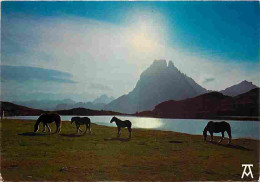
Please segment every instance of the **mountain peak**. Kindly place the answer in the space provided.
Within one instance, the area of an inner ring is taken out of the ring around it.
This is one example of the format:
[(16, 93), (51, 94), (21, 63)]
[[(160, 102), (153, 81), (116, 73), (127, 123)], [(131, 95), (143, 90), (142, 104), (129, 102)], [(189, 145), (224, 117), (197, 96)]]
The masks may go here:
[(151, 66), (151, 67), (162, 68), (166, 68), (167, 67), (167, 63), (166, 60), (162, 59), (158, 60), (154, 60)]
[(170, 68), (174, 67), (175, 69), (174, 63), (170, 60), (168, 63), (168, 68)]
[(248, 84), (252, 85), (253, 83), (246, 80), (243, 81), (239, 84)]
[(259, 88), (251, 82), (250, 82), (246, 80), (245, 80), (241, 82), (225, 89), (226, 90), (219, 91), (225, 95), (232, 96), (234, 96), (239, 95), (249, 91), (255, 88)]

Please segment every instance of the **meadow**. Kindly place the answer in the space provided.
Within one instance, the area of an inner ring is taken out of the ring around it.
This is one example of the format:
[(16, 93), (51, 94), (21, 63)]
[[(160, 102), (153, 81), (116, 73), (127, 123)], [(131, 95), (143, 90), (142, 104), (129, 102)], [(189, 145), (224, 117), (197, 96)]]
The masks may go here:
[[(80, 135), (75, 135), (76, 127), (68, 122), (63, 122), (60, 134), (38, 132), (36, 134), (32, 132), (35, 121), (5, 119), (1, 121), (1, 174), (4, 181), (62, 181), (66, 180), (81, 181), (101, 181), (105, 180), (114, 181), (164, 181), (211, 180), (241, 180), (241, 176), (243, 171), (242, 164), (253, 164), (253, 173), (256, 181), (259, 175), (259, 140), (245, 139), (234, 139), (229, 146), (226, 138), (219, 144), (204, 141), (201, 135), (192, 135), (168, 131), (163, 131), (143, 129), (133, 129), (132, 138), (127, 140), (128, 134), (127, 129), (122, 130), (121, 138), (116, 138), (116, 128), (92, 124), (92, 134)], [(53, 131), (55, 131), (55, 124), (50, 124)], [(215, 137), (215, 142), (220, 138)], [(250, 181), (251, 178), (244, 178)], [(83, 131), (86, 129), (82, 126)]]

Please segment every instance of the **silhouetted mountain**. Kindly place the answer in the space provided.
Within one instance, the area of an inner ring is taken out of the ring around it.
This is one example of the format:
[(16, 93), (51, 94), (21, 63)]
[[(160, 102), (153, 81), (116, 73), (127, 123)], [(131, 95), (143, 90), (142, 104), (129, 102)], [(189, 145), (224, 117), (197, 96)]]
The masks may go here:
[(140, 78), (137, 83), (135, 88), (129, 93), (118, 98), (107, 105), (105, 107), (106, 110), (111, 110), (119, 112), (128, 113), (133, 113), (142, 111), (147, 110), (151, 110), (158, 104), (164, 101), (170, 100), (172, 99), (176, 100), (180, 100), (193, 97), (207, 92), (208, 91), (196, 83), (193, 79), (180, 72), (174, 65), (170, 60), (167, 67), (166, 60), (155, 60), (152, 65), (141, 74)]
[(86, 116), (90, 116), (107, 115), (127, 115), (125, 114), (120, 113), (111, 111), (105, 111), (101, 110), (101, 111), (94, 110), (83, 108), (72, 108), (74, 109), (66, 110), (62, 110), (54, 111), (57, 113), (61, 115), (75, 115)]
[(4, 111), (5, 116), (15, 116), (26, 115), (28, 116), (39, 115), (44, 112), (44, 111), (36, 109), (26, 107), (18, 105), (8, 102), (2, 102), (1, 100), (1, 110), (5, 110)]
[(255, 88), (259, 88), (251, 82), (249, 82), (245, 80), (240, 83), (227, 88), (225, 90), (219, 91), (225, 95), (230, 96), (236, 96), (247, 92)]
[(71, 104), (59, 104), (57, 105), (55, 110), (62, 110), (66, 109), (66, 110), (74, 108), (80, 108), (78, 107), (83, 108), (97, 110), (102, 110), (104, 108), (105, 104), (103, 103), (97, 103), (95, 104), (91, 102), (85, 102), (87, 103), (81, 102), (77, 102), (79, 103)]
[(98, 104), (102, 103), (103, 104), (107, 104), (114, 100), (114, 97), (110, 96), (112, 97), (109, 97), (105, 94), (102, 95), (94, 100), (92, 103), (94, 104)]
[(223, 95), (222, 93), (216, 92), (207, 93), (196, 97), (179, 101), (172, 100), (164, 102), (156, 106), (154, 110), (149, 112), (149, 111), (138, 113), (139, 116), (167, 117), (170, 118), (214, 118), (222, 116), (259, 116), (260, 111), (259, 108), (259, 87), (246, 93), (233, 97)]

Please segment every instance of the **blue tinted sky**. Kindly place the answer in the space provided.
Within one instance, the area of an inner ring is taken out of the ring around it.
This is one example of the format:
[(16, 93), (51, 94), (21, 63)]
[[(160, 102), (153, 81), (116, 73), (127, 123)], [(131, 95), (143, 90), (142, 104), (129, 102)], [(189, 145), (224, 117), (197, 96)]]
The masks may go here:
[[(258, 85), (259, 67), (259, 2), (253, 2), (77, 2), (70, 1), (66, 2), (2, 2), (2, 64), (6, 65), (34, 67), (45, 69), (52, 69), (72, 75), (73, 83), (51, 83), (49, 79), (47, 84), (62, 84), (59, 91), (65, 94), (64, 89), (77, 95), (73, 98), (79, 100), (90, 100), (104, 93), (116, 97), (129, 92), (135, 85), (141, 72), (156, 59), (171, 59), (179, 69), (207, 89), (220, 90), (246, 79)], [(54, 90), (45, 90), (29, 83), (25, 84), (24, 94), (31, 92), (32, 88), (36, 92), (47, 92), (53, 94)], [(96, 90), (92, 87), (94, 83), (98, 85)], [(17, 83), (13, 82), (7, 87), (11, 87)], [(76, 87), (79, 91), (73, 91), (73, 87)], [(86, 85), (81, 88), (80, 84)]]
[(151, 13), (155, 12), (159, 12), (164, 15), (168, 31), (168, 45), (171, 46), (174, 44), (190, 51), (202, 51), (206, 54), (210, 54), (214, 53), (236, 61), (248, 61), (257, 62), (259, 57), (259, 50), (258, 52), (259, 42), (257, 39), (259, 35), (259, 6), (258, 2), (133, 2), (76, 2), (71, 1), (67, 2), (3, 2), (2, 5), (3, 20), (5, 20), (5, 16), (16, 14), (24, 14), (38, 18), (53, 17), (60, 16), (58, 17), (75, 16), (83, 17), (118, 24), (125, 24), (125, 16), (132, 11), (147, 11)]

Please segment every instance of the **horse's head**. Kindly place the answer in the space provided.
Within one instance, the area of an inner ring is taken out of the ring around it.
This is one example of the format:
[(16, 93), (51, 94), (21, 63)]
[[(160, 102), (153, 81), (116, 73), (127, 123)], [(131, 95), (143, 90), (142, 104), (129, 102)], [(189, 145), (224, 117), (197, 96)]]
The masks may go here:
[(36, 123), (34, 126), (34, 132), (37, 132), (39, 129), (39, 124)]
[(43, 117), (47, 114), (41, 114), (37, 120), (34, 126), (34, 132), (37, 132), (39, 129), (39, 125), (41, 121), (42, 123)]
[(111, 119), (110, 123), (114, 122), (116, 118), (115, 116)]
[(72, 125), (75, 120), (75, 117), (72, 117), (71, 119), (71, 123)]
[(203, 136), (205, 141), (206, 141), (207, 135), (207, 126), (206, 126), (203, 131)]

